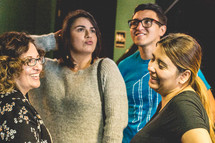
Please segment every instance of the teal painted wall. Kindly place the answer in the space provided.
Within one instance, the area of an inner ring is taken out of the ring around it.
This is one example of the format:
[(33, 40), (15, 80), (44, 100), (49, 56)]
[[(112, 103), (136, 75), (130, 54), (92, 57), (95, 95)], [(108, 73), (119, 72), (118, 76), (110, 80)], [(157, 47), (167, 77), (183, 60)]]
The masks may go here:
[(42, 34), (52, 32), (54, 31), (55, 21), (56, 0), (0, 0), (0, 35), (4, 32), (11, 31), (23, 31), (27, 32), (31, 34)]
[(125, 48), (116, 48), (116, 45), (114, 41), (114, 50), (113, 57), (114, 61), (117, 61), (125, 52), (133, 43), (131, 38), (130, 36), (130, 32), (127, 21), (132, 18), (133, 12), (134, 10), (137, 5), (143, 3), (155, 3), (155, 0), (117, 0), (116, 20), (116, 23), (115, 32), (120, 31), (125, 31)]

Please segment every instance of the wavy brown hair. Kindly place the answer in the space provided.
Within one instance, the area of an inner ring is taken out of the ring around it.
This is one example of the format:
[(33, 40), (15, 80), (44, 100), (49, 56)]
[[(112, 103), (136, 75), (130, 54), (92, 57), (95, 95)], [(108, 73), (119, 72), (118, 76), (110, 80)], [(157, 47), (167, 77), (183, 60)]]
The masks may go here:
[[(15, 86), (15, 78), (20, 76), (20, 74), (22, 71), (22, 67), (25, 62), (19, 58), (22, 54), (26, 53), (29, 49), (29, 43), (33, 43), (35, 46), (34, 41), (34, 40), (24, 32), (17, 32), (11, 31), (13, 32), (7, 32), (1, 35), (0, 36), (0, 93), (5, 93), (9, 92), (13, 90)], [(40, 56), (44, 56), (45, 52), (43, 50), (39, 49), (38, 50), (38, 54), (39, 52)]]

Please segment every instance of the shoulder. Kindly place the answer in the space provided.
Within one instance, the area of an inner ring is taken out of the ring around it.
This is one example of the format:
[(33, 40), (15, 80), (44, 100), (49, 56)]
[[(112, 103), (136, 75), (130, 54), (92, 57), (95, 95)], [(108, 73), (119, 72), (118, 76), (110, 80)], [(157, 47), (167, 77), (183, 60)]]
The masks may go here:
[(114, 70), (118, 70), (118, 68), (116, 64), (112, 59), (108, 58), (100, 58), (102, 59), (98, 59), (97, 63), (99, 67), (100, 66), (101, 69), (99, 69), (103, 72), (106, 71), (106, 72)]
[(123, 60), (119, 63), (119, 67), (122, 65), (128, 64), (133, 62), (137, 62), (136, 59), (137, 59), (141, 56), (140, 55), (139, 51), (136, 52)]
[(19, 91), (13, 90), (12, 92), (4, 94), (1, 94), (0, 101), (0, 105), (1, 109), (4, 109), (1, 111), (1, 115), (2, 117), (5, 116), (6, 118), (10, 115), (11, 116), (18, 115), (21, 110), (24, 110), (23, 106), (24, 108), (27, 104), (28, 106), (28, 100), (25, 98), (24, 97)]
[(179, 113), (184, 114), (187, 112), (189, 114), (192, 110), (196, 110), (197, 109), (198, 111), (198, 108), (203, 108), (203, 106), (200, 100), (200, 99), (196, 93), (192, 91), (185, 91), (181, 93), (174, 97), (170, 102), (170, 106), (173, 106), (171, 107), (179, 112)]
[(208, 117), (206, 112), (200, 100), (200, 99), (196, 93), (192, 91), (186, 91), (181, 93), (172, 99), (172, 101), (170, 101), (169, 110), (172, 110), (174, 113), (177, 119), (181, 119), (177, 121), (179, 122), (177, 123), (183, 124), (183, 128), (184, 132), (194, 128), (203, 128), (208, 129)]
[(201, 101), (198, 94), (192, 91), (185, 91), (181, 93), (176, 96), (172, 99), (172, 103), (176, 105), (184, 107), (183, 106), (182, 104), (200, 104), (201, 106)]
[(0, 94), (0, 104), (1, 106), (10, 103), (8, 102), (16, 101), (21, 99), (25, 99), (24, 98), (21, 94), (22, 93), (20, 93), (16, 90), (11, 90), (13, 91), (4, 94)]
[(99, 62), (102, 60), (100, 67), (101, 75), (105, 77), (114, 78), (118, 78), (116, 79), (122, 78), (119, 69), (116, 64), (112, 59), (108, 58), (103, 58), (105, 59), (99, 59), (98, 64), (99, 67)]

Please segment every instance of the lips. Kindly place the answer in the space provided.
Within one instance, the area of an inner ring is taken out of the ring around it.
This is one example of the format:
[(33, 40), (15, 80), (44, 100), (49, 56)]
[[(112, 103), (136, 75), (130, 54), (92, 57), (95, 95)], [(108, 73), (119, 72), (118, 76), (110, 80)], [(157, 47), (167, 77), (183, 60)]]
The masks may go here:
[(93, 43), (93, 41), (86, 41), (85, 44), (90, 45), (94, 44)]
[(134, 35), (137, 36), (142, 36), (147, 34), (142, 33), (138, 33)]
[(133, 34), (135, 34), (135, 36), (142, 36), (147, 34), (143, 31), (137, 31)]
[(41, 74), (37, 73), (39, 74), (33, 74), (29, 75), (34, 79), (37, 80), (41, 77), (38, 76)]
[(157, 77), (153, 76), (150, 74), (150, 79), (151, 83), (158, 83), (159, 79)]

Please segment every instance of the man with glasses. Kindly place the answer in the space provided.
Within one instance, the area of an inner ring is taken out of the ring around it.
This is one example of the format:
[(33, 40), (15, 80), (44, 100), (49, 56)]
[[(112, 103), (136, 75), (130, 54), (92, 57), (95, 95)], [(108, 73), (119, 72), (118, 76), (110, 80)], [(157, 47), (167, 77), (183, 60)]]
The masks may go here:
[[(129, 108), (128, 114), (129, 118), (128, 125), (124, 130), (123, 143), (129, 143), (130, 141), (137, 132), (142, 129), (145, 125), (151, 118), (154, 114), (160, 101), (161, 101), (161, 96), (149, 87), (148, 82), (150, 77), (148, 69), (148, 64), (152, 56), (152, 52), (156, 49), (156, 44), (165, 33), (167, 28), (167, 18), (163, 12), (162, 8), (156, 4), (141, 4), (136, 7), (132, 19), (128, 21), (128, 23), (130, 30), (131, 37), (134, 43), (138, 47), (138, 51), (121, 61), (118, 66), (126, 84), (128, 100)], [(210, 89), (210, 86), (205, 79), (201, 71), (198, 72), (199, 76), (204, 82), (207, 88)], [(209, 91), (211, 96), (214, 102), (213, 96), (210, 90)]]

